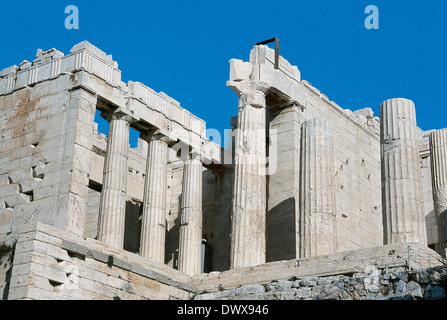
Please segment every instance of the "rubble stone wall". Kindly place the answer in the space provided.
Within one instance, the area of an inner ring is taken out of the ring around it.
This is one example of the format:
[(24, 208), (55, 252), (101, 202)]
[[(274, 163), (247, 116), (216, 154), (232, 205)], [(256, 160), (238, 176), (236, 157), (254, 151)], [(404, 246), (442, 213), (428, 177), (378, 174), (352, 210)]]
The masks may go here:
[(316, 276), (299, 279), (291, 278), (287, 280), (274, 281), (264, 284), (245, 285), (238, 288), (224, 290), (211, 293), (204, 293), (193, 296), (193, 300), (322, 300), (423, 300), (436, 300), (447, 299), (447, 265), (437, 267), (410, 271), (405, 267), (379, 269), (372, 265), (365, 268), (364, 272), (358, 272), (348, 275), (339, 275), (320, 277)]

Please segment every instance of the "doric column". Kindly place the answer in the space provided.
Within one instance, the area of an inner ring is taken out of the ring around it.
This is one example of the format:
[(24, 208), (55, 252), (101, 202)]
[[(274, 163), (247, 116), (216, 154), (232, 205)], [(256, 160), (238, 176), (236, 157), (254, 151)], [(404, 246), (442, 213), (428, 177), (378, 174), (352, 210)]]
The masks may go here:
[(141, 255), (159, 263), (165, 263), (165, 247), (166, 225), (167, 203), (166, 195), (167, 193), (167, 171), (168, 143), (170, 139), (156, 131), (141, 136), (149, 143), (147, 160), (144, 192), (143, 201), (143, 214), (141, 231), (140, 252)]
[(333, 145), (330, 122), (323, 119), (312, 119), (303, 123), (301, 131), (300, 191), (300, 258), (311, 256), (333, 253), (337, 251), (337, 234), (335, 204), (335, 196), (333, 182), (334, 178), (333, 173), (334, 164)]
[(232, 230), (231, 247), (230, 268), (236, 268), (258, 265), (265, 262), (266, 245), (265, 240), (266, 198), (266, 100), (263, 92), (249, 86), (244, 86), (241, 91), (237, 90), (239, 97), (238, 122), (235, 143), (235, 175), (232, 214)]
[(119, 248), (123, 248), (127, 184), (128, 162), (130, 117), (124, 114), (118, 113), (113, 113), (109, 118), (109, 125), (108, 140), (103, 173), (103, 185), (100, 200), (98, 228), (98, 240), (100, 241)]
[(438, 243), (436, 247), (437, 252), (446, 259), (447, 237), (447, 129), (443, 129), (432, 132), (429, 136), (431, 165), (433, 198), (438, 230)]
[(179, 253), (178, 260), (179, 270), (188, 274), (192, 275), (201, 273), (202, 247), (202, 174), (203, 170), (201, 160), (197, 158), (188, 159), (184, 165), (181, 204), (181, 216), (179, 242)]
[(423, 205), (419, 151), (415, 108), (414, 103), (410, 100), (400, 98), (384, 101), (381, 105), (381, 153), (382, 187), (382, 200), (384, 220), (384, 236), (385, 244), (412, 242), (426, 243), (426, 235), (425, 218), (423, 210)]

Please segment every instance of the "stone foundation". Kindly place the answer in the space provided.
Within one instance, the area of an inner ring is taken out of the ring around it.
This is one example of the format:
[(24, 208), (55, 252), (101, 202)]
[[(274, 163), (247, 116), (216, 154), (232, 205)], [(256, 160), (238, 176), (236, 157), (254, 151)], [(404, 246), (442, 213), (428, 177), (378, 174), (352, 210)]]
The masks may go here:
[(236, 288), (209, 293), (204, 293), (193, 296), (193, 300), (423, 300), (435, 300), (446, 299), (447, 281), (447, 266), (442, 266), (408, 272), (406, 267), (399, 267), (383, 269), (370, 265), (365, 268), (364, 272), (357, 272), (352, 274), (321, 277), (316, 276), (299, 279), (292, 277), (288, 280), (272, 281), (270, 283), (247, 285)]
[(96, 240), (79, 238), (63, 231), (39, 223), (36, 228), (29, 228), (22, 230), (16, 245), (11, 279), (9, 285), (8, 299), (70, 299), (93, 300), (116, 299), (155, 299), (159, 300), (174, 299), (189, 299), (195, 291), (188, 276), (163, 264), (152, 263), (138, 255), (108, 246)]
[[(211, 299), (264, 299), (268, 300), (283, 299), (365, 299), (390, 298), (404, 294), (420, 299), (445, 297), (445, 281), (447, 277), (447, 266), (440, 266), (446, 262), (434, 251), (417, 243), (411, 243), (356, 250), (327, 255), (310, 257), (305, 259), (272, 262), (253, 267), (240, 268), (222, 272), (212, 272), (191, 276), (162, 264), (150, 261), (142, 256), (109, 246), (93, 239), (85, 239), (50, 226), (39, 223), (35, 226), (22, 228), (18, 239), (2, 260), (13, 266), (1, 287), (4, 299), (60, 299), (93, 300), (124, 299), (130, 300)], [(408, 259), (408, 248), (410, 248), (410, 259)]]

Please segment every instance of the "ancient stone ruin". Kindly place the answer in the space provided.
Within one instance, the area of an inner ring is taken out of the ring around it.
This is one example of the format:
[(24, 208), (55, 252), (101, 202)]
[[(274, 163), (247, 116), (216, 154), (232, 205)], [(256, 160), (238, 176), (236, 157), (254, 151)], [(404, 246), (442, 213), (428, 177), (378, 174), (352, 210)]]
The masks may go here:
[[(301, 77), (299, 70), (267, 45), (255, 45), (247, 61), (231, 59), (228, 85), (239, 97), (238, 115), (229, 115), (231, 141), (223, 147), (208, 139), (206, 124), (165, 93), (157, 92), (139, 82), (122, 82), (118, 64), (109, 55), (85, 41), (76, 45), (66, 55), (55, 49), (38, 51), (35, 60), (0, 70), (0, 294), (3, 299), (383, 299), (405, 295), (416, 299), (445, 298), (447, 223), (447, 129), (424, 131), (417, 127), (414, 102), (402, 97), (382, 102), (380, 118), (375, 116), (370, 108), (353, 111), (343, 109)], [(108, 134), (99, 133), (95, 118), (99, 115), (108, 122)], [(137, 148), (131, 148), (129, 144), (130, 129), (141, 133)]]

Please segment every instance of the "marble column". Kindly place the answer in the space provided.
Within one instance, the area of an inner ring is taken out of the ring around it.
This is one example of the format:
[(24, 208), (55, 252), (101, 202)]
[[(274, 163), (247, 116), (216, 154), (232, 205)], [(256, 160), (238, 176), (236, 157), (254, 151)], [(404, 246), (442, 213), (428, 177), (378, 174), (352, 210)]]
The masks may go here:
[(129, 139), (130, 117), (124, 114), (118, 113), (114, 113), (109, 116), (109, 125), (108, 140), (103, 172), (103, 185), (100, 199), (98, 229), (98, 240), (105, 243), (123, 249), (126, 201), (127, 185), (128, 161)]
[(232, 212), (232, 224), (231, 247), (230, 268), (236, 268), (259, 265), (266, 261), (266, 229), (266, 139), (266, 100), (263, 92), (246, 86), (239, 94), (238, 122), (235, 143), (235, 175)]
[(382, 196), (384, 228), (384, 240), (385, 244), (413, 242), (427, 243), (426, 231), (421, 180), (421, 173), (415, 107), (411, 100), (400, 98), (384, 101), (381, 105), (381, 115), (380, 119), (381, 127), (380, 141), (381, 145)]
[(300, 252), (299, 254), (301, 258), (318, 255), (333, 253), (337, 251), (337, 234), (334, 185), (334, 160), (333, 145), (330, 122), (323, 119), (312, 119), (303, 123), (301, 133), (300, 189)]
[(167, 202), (167, 179), (168, 145), (169, 139), (165, 136), (156, 132), (152, 132), (141, 137), (149, 143), (148, 151), (144, 191), (143, 202), (143, 212), (140, 245), (140, 254), (145, 257), (160, 263), (165, 263), (165, 248), (166, 226)]
[(182, 189), (181, 208), (181, 215), (179, 241), (179, 253), (178, 260), (179, 270), (188, 274), (193, 275), (201, 273), (202, 257), (202, 175), (203, 169), (202, 164), (199, 158), (188, 159), (184, 165)]
[(447, 129), (443, 129), (432, 132), (429, 137), (431, 165), (432, 183), (432, 187), (434, 206), (438, 230), (438, 242), (436, 246), (436, 251), (446, 259), (447, 239)]

